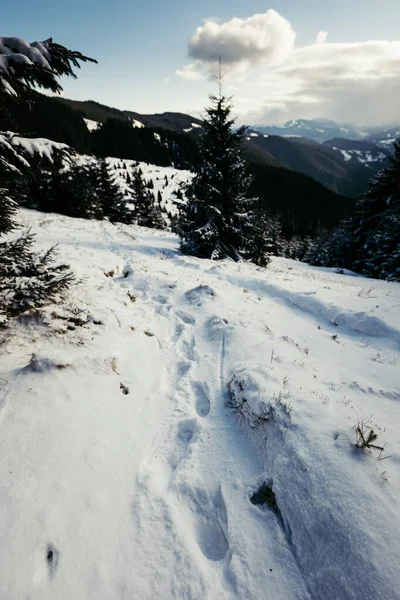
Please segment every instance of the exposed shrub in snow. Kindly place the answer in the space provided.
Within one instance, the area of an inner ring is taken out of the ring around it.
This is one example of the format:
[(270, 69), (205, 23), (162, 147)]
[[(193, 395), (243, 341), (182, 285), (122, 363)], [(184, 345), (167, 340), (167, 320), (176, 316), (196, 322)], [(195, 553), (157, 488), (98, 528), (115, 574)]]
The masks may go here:
[(246, 419), (252, 428), (256, 428), (264, 424), (272, 421), (280, 415), (284, 416), (285, 420), (289, 419), (293, 407), (283, 399), (282, 391), (275, 394), (269, 399), (261, 395), (261, 388), (256, 374), (245, 371), (237, 374), (232, 378), (228, 385), (231, 406), (238, 414)]
[(379, 450), (383, 453), (384, 448), (375, 444), (378, 437), (374, 430), (368, 427), (364, 421), (359, 421), (355, 427), (356, 433), (356, 442), (355, 444), (356, 448), (365, 449), (374, 449)]

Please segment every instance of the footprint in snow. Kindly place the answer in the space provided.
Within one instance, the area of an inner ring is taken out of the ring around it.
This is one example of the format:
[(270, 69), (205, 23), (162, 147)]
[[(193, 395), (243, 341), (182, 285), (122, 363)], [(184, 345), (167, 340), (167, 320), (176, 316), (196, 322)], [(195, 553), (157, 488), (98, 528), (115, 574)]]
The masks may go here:
[(185, 311), (178, 310), (174, 312), (178, 318), (186, 324), (195, 324), (196, 320), (194, 317), (189, 314), (184, 312)]
[(177, 364), (177, 373), (180, 378), (184, 377), (188, 372), (191, 367), (191, 363), (189, 361), (183, 360)]
[(198, 544), (202, 552), (206, 558), (212, 561), (220, 561), (224, 559), (228, 552), (229, 548), (228, 523), (225, 503), (220, 488), (214, 495), (200, 490), (195, 490), (189, 494), (186, 500), (193, 526), (195, 536)]
[(185, 296), (188, 301), (200, 307), (206, 300), (210, 299), (214, 299), (217, 293), (210, 287), (206, 285), (201, 285), (186, 292), (185, 291)]
[(198, 415), (202, 417), (206, 417), (210, 411), (210, 403), (209, 396), (206, 390), (206, 384), (202, 384), (201, 382), (196, 381), (192, 383), (193, 391), (195, 395), (196, 405), (196, 410)]
[(183, 353), (186, 359), (190, 361), (195, 361), (197, 356), (196, 349), (196, 341), (194, 337), (189, 341), (183, 340), (181, 344), (182, 350)]
[(197, 434), (198, 428), (197, 421), (194, 419), (188, 419), (180, 422), (178, 426), (178, 432), (176, 438), (176, 446), (174, 451), (170, 458), (170, 464), (173, 470), (175, 470), (183, 459), (187, 455), (190, 445), (194, 439), (196, 432)]
[(175, 329), (172, 340), (174, 341), (172, 342), (177, 342), (181, 336), (184, 328), (184, 325), (180, 323), (175, 328)]
[(205, 327), (207, 334), (208, 338), (213, 341), (214, 340), (219, 340), (226, 334), (234, 328), (229, 324), (228, 319), (218, 317), (214, 315), (205, 323)]
[(164, 305), (167, 303), (168, 299), (166, 297), (160, 296), (158, 296), (153, 298), (153, 301), (159, 304)]

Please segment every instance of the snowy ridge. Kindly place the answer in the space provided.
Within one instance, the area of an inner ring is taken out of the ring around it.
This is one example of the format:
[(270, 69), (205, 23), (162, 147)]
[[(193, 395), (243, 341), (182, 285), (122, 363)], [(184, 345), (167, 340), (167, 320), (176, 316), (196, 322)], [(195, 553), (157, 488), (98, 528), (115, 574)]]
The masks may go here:
[[(58, 241), (60, 258), (70, 263), (81, 283), (70, 291), (65, 303), (25, 316), (4, 334), (0, 381), (0, 482), (0, 542), (3, 549), (0, 577), (9, 599), (131, 598), (150, 599), (188, 598), (258, 600), (267, 596), (279, 600), (358, 600), (362, 598), (398, 599), (398, 566), (400, 559), (400, 445), (398, 433), (400, 390), (398, 386), (400, 285), (340, 274), (277, 258), (266, 271), (247, 264), (207, 261), (181, 255), (173, 234), (20, 210), (20, 223), (31, 226), (43, 248)], [(385, 449), (380, 462), (378, 452), (355, 449), (354, 424), (367, 418)], [(250, 500), (263, 484), (272, 488), (277, 506), (255, 506)]]
[(333, 146), (332, 145), (332, 149), (339, 151), (344, 157), (345, 161), (349, 161), (355, 159), (362, 164), (366, 164), (379, 161), (384, 161), (388, 156), (382, 152), (377, 152), (357, 150), (349, 150), (339, 149)]

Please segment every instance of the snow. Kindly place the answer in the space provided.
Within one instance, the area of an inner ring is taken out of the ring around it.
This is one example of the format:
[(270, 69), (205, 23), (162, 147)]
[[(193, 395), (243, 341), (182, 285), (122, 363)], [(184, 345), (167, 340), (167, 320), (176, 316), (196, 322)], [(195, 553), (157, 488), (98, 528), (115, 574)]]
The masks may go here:
[(396, 138), (391, 138), (384, 140), (380, 140), (379, 143), (381, 145), (386, 145), (391, 146), (396, 140)]
[(185, 128), (184, 127), (183, 132), (188, 133), (193, 130), (193, 127), (189, 127), (191, 128)]
[(253, 132), (249, 134), (251, 138), (252, 137), (259, 137), (259, 134), (258, 134), (254, 132)]
[[(107, 161), (112, 168), (116, 176), (116, 180), (125, 195), (129, 195), (129, 186), (125, 179), (125, 173), (129, 173), (132, 180), (135, 168), (141, 168), (145, 182), (152, 182), (154, 187), (152, 191), (156, 199), (159, 191), (162, 199), (161, 206), (174, 216), (178, 210), (178, 206), (182, 201), (177, 198), (176, 194), (183, 184), (190, 180), (193, 176), (188, 170), (179, 170), (172, 167), (166, 167), (158, 166), (143, 162), (139, 162), (128, 159), (121, 160), (121, 159), (109, 157)], [(87, 164), (90, 164), (90, 156), (84, 156), (80, 159)], [(126, 164), (126, 169), (122, 166)], [(165, 179), (167, 176), (168, 182)]]
[(348, 150), (348, 151), (334, 147), (332, 149), (339, 151), (343, 156), (346, 161), (353, 160), (351, 159), (356, 158), (360, 163), (365, 164), (373, 162), (381, 161), (385, 160), (386, 156), (383, 152), (376, 152), (356, 150)]
[(191, 127), (194, 128), (201, 128), (203, 127), (199, 124), (195, 123), (191, 123)]
[(137, 128), (144, 128), (145, 126), (142, 122), (133, 119), (131, 122), (132, 123), (132, 127)]
[[(0, 578), (8, 599), (184, 599), (356, 600), (360, 598), (399, 599), (400, 523), (400, 392), (398, 375), (400, 354), (400, 285), (351, 276), (275, 258), (266, 270), (229, 261), (213, 262), (179, 254), (177, 238), (166, 232), (19, 210), (20, 224), (32, 228), (41, 249), (57, 243), (60, 260), (71, 265), (79, 281), (61, 303), (24, 316), (3, 331), (0, 378), (0, 543), (2, 550)], [(354, 425), (362, 419), (369, 422), (385, 452), (356, 449)], [(263, 483), (273, 488), (278, 509), (253, 505), (250, 499)], [(188, 175), (148, 165), (143, 173), (161, 185), (166, 172), (173, 182)], [(232, 400), (239, 415), (227, 404)]]
[(29, 43), (21, 38), (0, 36), (0, 70), (7, 73), (11, 65), (18, 63), (31, 64), (36, 63), (45, 68), (50, 69), (51, 57), (48, 49), (50, 40), (39, 42)]
[[(45, 69), (51, 69), (51, 57), (49, 47), (51, 40), (29, 43), (21, 38), (0, 36), (0, 73), (9, 75), (14, 65), (20, 64), (31, 65), (36, 64)], [(0, 84), (5, 92), (10, 95), (17, 95), (11, 84), (0, 77)]]
[(51, 141), (45, 138), (26, 138), (12, 132), (0, 132), (0, 145), (9, 150), (11, 150), (16, 158), (27, 165), (29, 164), (24, 157), (16, 153), (16, 150), (22, 150), (31, 156), (35, 154), (39, 154), (39, 156), (48, 158), (51, 162), (54, 150), (62, 150), (71, 151), (70, 147), (64, 143)]
[(90, 132), (98, 129), (101, 125), (102, 124), (98, 122), (93, 120), (84, 118), (85, 119), (83, 119), (87, 127), (87, 128)]

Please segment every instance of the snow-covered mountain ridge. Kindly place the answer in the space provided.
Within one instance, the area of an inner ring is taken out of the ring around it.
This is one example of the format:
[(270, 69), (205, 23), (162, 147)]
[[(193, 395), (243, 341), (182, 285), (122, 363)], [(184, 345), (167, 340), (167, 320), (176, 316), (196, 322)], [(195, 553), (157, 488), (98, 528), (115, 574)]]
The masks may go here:
[[(400, 522), (399, 499), (400, 477), (398, 360), (400, 345), (400, 286), (275, 258), (266, 271), (249, 264), (207, 261), (181, 255), (174, 235), (132, 226), (114, 225), (22, 210), (18, 220), (37, 234), (37, 244), (45, 248), (57, 242), (61, 260), (70, 264), (79, 280), (62, 303), (23, 316), (2, 333), (0, 412), (1, 487), (0, 502), (1, 581), (9, 599), (131, 598), (300, 599), (356, 600), (361, 597), (399, 599)], [(366, 435), (372, 427), (385, 451), (355, 449), (355, 426), (359, 423)], [(255, 495), (267, 487), (270, 500), (257, 507)]]

